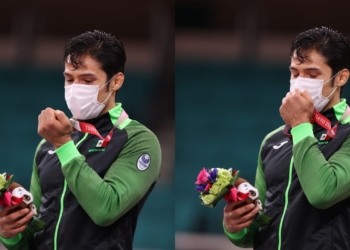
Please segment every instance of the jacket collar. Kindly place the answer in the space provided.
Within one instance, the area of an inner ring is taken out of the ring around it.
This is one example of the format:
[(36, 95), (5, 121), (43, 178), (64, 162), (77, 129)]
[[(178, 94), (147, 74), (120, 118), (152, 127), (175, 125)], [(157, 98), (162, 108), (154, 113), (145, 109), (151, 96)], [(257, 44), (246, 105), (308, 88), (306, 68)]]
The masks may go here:
[(98, 116), (98, 117), (82, 121), (93, 125), (94, 125), (97, 130), (110, 130), (116, 123), (118, 119), (122, 112), (122, 104), (120, 103), (116, 103), (116, 106), (108, 111)]
[[(336, 117), (337, 120), (340, 120), (346, 110), (348, 106), (346, 102), (346, 99), (344, 98), (342, 98), (339, 103), (333, 106), (334, 113)], [(343, 123), (349, 122), (348, 121), (348, 119), (345, 119)]]
[[(333, 125), (335, 125), (342, 116), (346, 109), (347, 108), (346, 99), (341, 99), (341, 101), (337, 104), (330, 108), (321, 112), (320, 113), (324, 116), (329, 119), (333, 127)], [(315, 122), (314, 125), (314, 131), (322, 130), (325, 129)]]

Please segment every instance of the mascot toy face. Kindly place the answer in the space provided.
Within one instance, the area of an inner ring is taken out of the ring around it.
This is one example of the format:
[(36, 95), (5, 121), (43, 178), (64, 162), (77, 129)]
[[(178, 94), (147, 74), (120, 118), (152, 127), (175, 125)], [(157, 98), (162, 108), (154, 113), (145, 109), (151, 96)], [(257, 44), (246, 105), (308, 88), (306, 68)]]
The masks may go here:
[(29, 208), (36, 216), (38, 215), (37, 210), (34, 204), (33, 203), (34, 199), (32, 194), (22, 187), (17, 187), (12, 190), (12, 196), (18, 198), (24, 197), (20, 205), (20, 207), (24, 208), (25, 207)]
[(253, 186), (247, 182), (243, 182), (237, 187), (237, 191), (243, 193), (249, 193), (249, 198), (254, 201), (255, 200), (259, 197), (259, 194), (258, 189)]
[(33, 197), (31, 193), (30, 193), (22, 187), (19, 187), (15, 188), (12, 192), (12, 196), (17, 197), (15, 198), (19, 198), (24, 197), (23, 202), (27, 204), (25, 205), (28, 205), (32, 203), (33, 203)]

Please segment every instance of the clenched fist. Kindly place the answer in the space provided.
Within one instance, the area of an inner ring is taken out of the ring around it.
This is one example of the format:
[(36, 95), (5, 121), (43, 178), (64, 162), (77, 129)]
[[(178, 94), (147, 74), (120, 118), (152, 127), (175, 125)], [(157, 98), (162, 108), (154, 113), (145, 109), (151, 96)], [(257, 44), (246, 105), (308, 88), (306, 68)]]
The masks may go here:
[(38, 134), (43, 137), (46, 141), (50, 142), (56, 149), (63, 145), (71, 140), (71, 133), (73, 129), (68, 117), (61, 111), (56, 111), (50, 108), (45, 108), (38, 117)]
[(301, 92), (297, 89), (293, 92), (288, 92), (285, 98), (283, 98), (281, 107), (280, 108), (280, 114), (282, 118), (286, 124), (293, 128), (300, 124), (310, 122), (314, 113), (314, 107), (312, 98), (307, 90)]

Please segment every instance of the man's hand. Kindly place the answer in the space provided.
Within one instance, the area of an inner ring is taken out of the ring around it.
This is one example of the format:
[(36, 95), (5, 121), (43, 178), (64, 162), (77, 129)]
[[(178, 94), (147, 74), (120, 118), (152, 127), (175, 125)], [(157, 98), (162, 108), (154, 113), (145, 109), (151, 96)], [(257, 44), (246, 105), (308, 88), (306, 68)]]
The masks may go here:
[(227, 231), (231, 233), (236, 233), (240, 231), (245, 228), (249, 227), (258, 213), (260, 209), (258, 207), (251, 203), (243, 206), (239, 206), (245, 201), (240, 201), (236, 202), (230, 201), (232, 202), (228, 202), (224, 209), (224, 225)]
[(34, 213), (27, 208), (24, 208), (20, 210), (13, 212), (14, 208), (18, 208), (18, 204), (10, 207), (6, 206), (1, 209), (0, 214), (0, 235), (4, 238), (12, 238), (16, 236), (18, 234), (24, 231), (29, 224), (34, 215)]
[(281, 107), (280, 108), (280, 114), (285, 123), (293, 128), (299, 125), (299, 124), (306, 123), (310, 122), (314, 113), (314, 108), (313, 101), (308, 91), (301, 92), (297, 89), (292, 93), (288, 92), (285, 98), (283, 98)]
[(71, 133), (73, 129), (68, 117), (61, 111), (56, 111), (50, 108), (46, 108), (48, 109), (42, 111), (38, 118), (38, 134), (43, 137), (46, 141), (50, 142), (56, 149), (63, 145), (71, 140)]

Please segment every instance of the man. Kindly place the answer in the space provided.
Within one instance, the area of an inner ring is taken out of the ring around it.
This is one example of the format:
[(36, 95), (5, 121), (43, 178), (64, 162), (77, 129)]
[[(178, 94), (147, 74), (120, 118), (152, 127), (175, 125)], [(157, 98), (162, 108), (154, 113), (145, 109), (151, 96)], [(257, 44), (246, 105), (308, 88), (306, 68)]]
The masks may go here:
[(129, 118), (120, 103), (115, 103), (115, 98), (124, 81), (124, 66), (126, 58), (123, 45), (117, 38), (100, 31), (84, 33), (74, 38), (66, 45), (64, 54), (65, 68), (65, 100), (75, 119), (71, 121), (63, 112), (49, 108), (42, 111), (38, 118), (38, 132), (44, 139), (37, 148), (35, 156), (30, 190), (34, 197), (34, 202), (40, 213), (40, 219), (46, 223), (44, 230), (34, 232), (28, 225), (33, 214), (25, 209), (13, 213), (13, 207), (4, 207), (0, 213), (0, 233), (3, 244), (9, 249), (65, 249), (104, 249), (131, 250), (138, 216), (148, 196), (152, 190), (160, 174), (161, 156), (160, 145), (155, 135), (143, 125)]
[(350, 48), (349, 41), (340, 33), (325, 27), (312, 29), (301, 33), (293, 41), (290, 52), (291, 58), (290, 70), (291, 74), (291, 81), (290, 91), (283, 100), (280, 109), (281, 116), (286, 124), (267, 135), (262, 143), (259, 155), (255, 186), (259, 189), (260, 198), (266, 209), (265, 214), (271, 217), (270, 224), (260, 227), (255, 218), (259, 209), (251, 204), (239, 208), (239, 203), (229, 202), (224, 210), (224, 227), (226, 235), (235, 245), (243, 247), (253, 247), (258, 250), (288, 250), (302, 249), (313, 250), (328, 249), (341, 250), (350, 249), (349, 240), (350, 210), (350, 113), (345, 99), (340, 99), (341, 90), (349, 78), (350, 60)]

